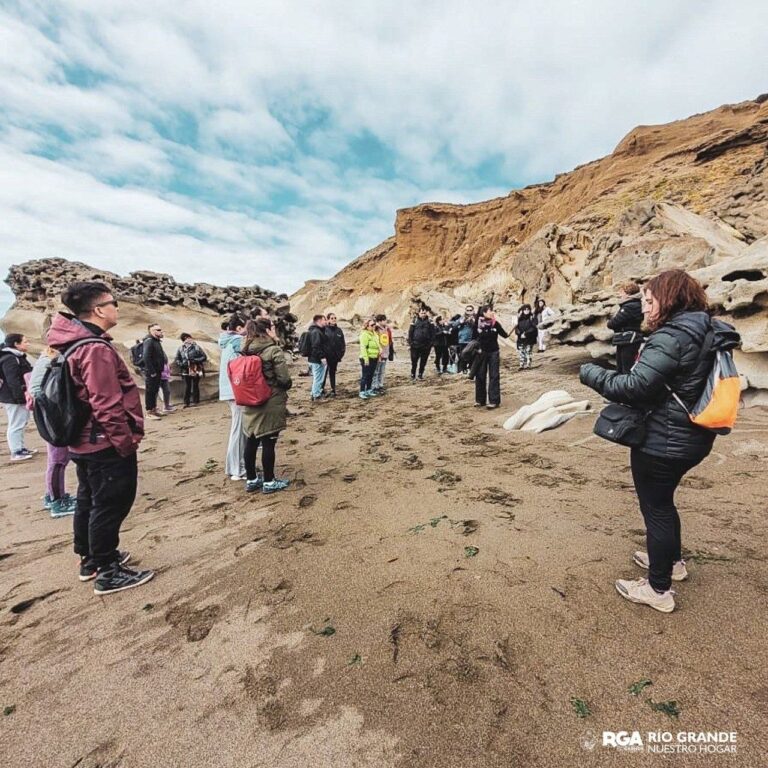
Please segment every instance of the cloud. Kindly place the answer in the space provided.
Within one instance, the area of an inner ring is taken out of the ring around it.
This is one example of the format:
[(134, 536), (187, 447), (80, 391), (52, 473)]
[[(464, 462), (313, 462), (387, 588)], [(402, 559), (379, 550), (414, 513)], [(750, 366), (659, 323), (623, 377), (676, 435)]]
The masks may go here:
[(608, 153), (634, 125), (667, 121), (760, 94), (768, 66), (768, 5), (755, 0), (733, 5), (722, 0), (653, 2), (635, 6), (603, 0), (533, 2), (406, 0), (308, 3), (292, 0), (153, 1), (138, 15), (133, 0), (57, 0), (44, 4), (9, 2), (0, 13), (0, 99), (5, 117), (0, 128), (3, 188), (0, 195), (1, 268), (26, 258), (64, 255), (120, 271), (141, 267), (169, 271), (183, 278), (224, 282), (253, 281), (291, 291), (308, 278), (328, 276), (391, 232), (396, 208), (430, 200), (468, 202), (498, 195)]

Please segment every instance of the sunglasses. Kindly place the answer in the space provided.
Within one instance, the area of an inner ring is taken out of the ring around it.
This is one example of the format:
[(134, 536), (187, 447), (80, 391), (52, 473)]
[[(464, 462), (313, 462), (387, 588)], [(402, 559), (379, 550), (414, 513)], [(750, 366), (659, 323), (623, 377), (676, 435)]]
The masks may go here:
[(118, 301), (114, 299), (112, 300), (111, 300), (95, 304), (93, 308), (102, 308), (109, 305), (114, 305), (116, 309), (118, 306)]

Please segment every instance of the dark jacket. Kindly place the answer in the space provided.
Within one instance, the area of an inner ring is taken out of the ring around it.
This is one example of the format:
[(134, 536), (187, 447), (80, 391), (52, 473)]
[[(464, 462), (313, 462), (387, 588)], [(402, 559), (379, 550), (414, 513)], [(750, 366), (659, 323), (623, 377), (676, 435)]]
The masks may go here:
[(515, 333), (517, 337), (517, 347), (527, 346), (531, 346), (537, 342), (538, 328), (535, 315), (531, 314), (527, 316), (521, 314), (518, 318), (518, 322), (515, 328)]
[(278, 433), (285, 428), (287, 421), (287, 393), (292, 385), (284, 351), (270, 338), (257, 338), (243, 354), (247, 355), (258, 354), (262, 360), (262, 369), (264, 377), (272, 389), (272, 395), (267, 402), (259, 406), (242, 406), (243, 418), (243, 429), (245, 434), (257, 438)]
[[(619, 334), (630, 331), (640, 332), (643, 320), (642, 306), (640, 298), (631, 298), (621, 303), (618, 310), (614, 316), (608, 319), (607, 323), (607, 327)], [(642, 341), (638, 335), (637, 342)]]
[(337, 326), (328, 325), (324, 328), (326, 348), (326, 360), (338, 362), (342, 360), (345, 354), (346, 348), (345, 338), (342, 329)]
[(159, 376), (167, 363), (167, 356), (164, 351), (160, 340), (150, 335), (144, 338), (142, 358), (144, 366), (143, 370), (146, 377), (152, 377)]
[(428, 349), (434, 344), (436, 330), (434, 324), (427, 318), (422, 319), (418, 317), (414, 319), (409, 328), (408, 335), (408, 345), (415, 349)]
[(308, 328), (310, 351), (308, 357), (308, 363), (321, 363), (323, 359), (327, 359), (327, 345), (326, 336), (323, 328), (313, 323)]
[[(708, 455), (713, 445), (715, 434), (692, 423), (688, 415), (666, 387), (671, 388), (689, 408), (693, 407), (704, 389), (717, 349), (731, 349), (739, 343), (739, 336), (731, 326), (718, 320), (711, 320), (706, 312), (699, 311), (693, 312), (685, 311), (676, 314), (664, 325), (649, 336), (632, 371), (623, 375), (590, 363), (581, 367), (580, 380), (609, 400), (633, 406), (648, 411), (645, 440), (640, 450), (645, 453), (664, 458), (699, 461)], [(702, 358), (700, 353), (710, 327), (716, 332), (711, 351)]]
[[(144, 433), (140, 393), (125, 363), (115, 349), (100, 343), (91, 343), (76, 349), (68, 359), (71, 375), (76, 387), (77, 397), (91, 406), (92, 415), (85, 427), (78, 442), (69, 449), (75, 453), (90, 453), (114, 447), (121, 456), (127, 456), (135, 451)], [(54, 318), (47, 335), (47, 344), (60, 351), (65, 351), (74, 341), (96, 335), (91, 330), (70, 315), (60, 312)], [(111, 342), (111, 337), (103, 332), (101, 337)]]
[(178, 349), (175, 358), (175, 362), (179, 369), (182, 376), (198, 376), (203, 375), (203, 365), (207, 360), (207, 356), (200, 346), (195, 341), (187, 341)]
[(26, 401), (25, 397), (26, 385), (24, 376), (32, 371), (32, 367), (25, 354), (4, 347), (0, 352), (0, 403), (24, 405)]
[(445, 349), (450, 345), (451, 326), (447, 324), (435, 324), (434, 345), (436, 349)]
[(487, 353), (498, 352), (499, 350), (498, 337), (508, 338), (509, 334), (505, 331), (498, 321), (491, 322), (482, 317), (477, 319), (475, 330), (475, 336), (478, 340), (480, 345), (480, 351)]

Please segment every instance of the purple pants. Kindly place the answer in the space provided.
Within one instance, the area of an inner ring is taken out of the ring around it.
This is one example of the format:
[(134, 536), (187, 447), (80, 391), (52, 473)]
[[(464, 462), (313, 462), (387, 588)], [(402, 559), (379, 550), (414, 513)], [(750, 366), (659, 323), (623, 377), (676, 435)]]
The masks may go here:
[(62, 498), (65, 494), (65, 473), (66, 467), (69, 462), (69, 451), (67, 447), (57, 447), (47, 444), (46, 492), (53, 501)]

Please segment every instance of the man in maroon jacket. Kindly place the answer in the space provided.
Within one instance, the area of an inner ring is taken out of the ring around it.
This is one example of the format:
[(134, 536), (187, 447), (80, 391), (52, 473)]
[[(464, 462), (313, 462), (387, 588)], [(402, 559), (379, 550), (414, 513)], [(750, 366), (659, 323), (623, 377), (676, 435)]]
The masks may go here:
[[(77, 442), (70, 446), (70, 454), (77, 467), (78, 484), (77, 509), (74, 519), (74, 550), (80, 557), (80, 581), (95, 579), (94, 593), (104, 595), (138, 586), (154, 578), (153, 570), (137, 571), (126, 567), (130, 554), (118, 550), (120, 528), (135, 499), (137, 488), (137, 449), (144, 433), (144, 421), (139, 392), (125, 364), (111, 344), (95, 342), (79, 346), (68, 359), (78, 398), (90, 406), (92, 415)], [(118, 304), (107, 285), (99, 282), (77, 282), (62, 293), (62, 301), (73, 314), (62, 313), (56, 315), (46, 337), (49, 345), (63, 352), (77, 340), (95, 337), (111, 341), (107, 331), (118, 323)]]

